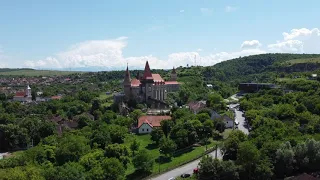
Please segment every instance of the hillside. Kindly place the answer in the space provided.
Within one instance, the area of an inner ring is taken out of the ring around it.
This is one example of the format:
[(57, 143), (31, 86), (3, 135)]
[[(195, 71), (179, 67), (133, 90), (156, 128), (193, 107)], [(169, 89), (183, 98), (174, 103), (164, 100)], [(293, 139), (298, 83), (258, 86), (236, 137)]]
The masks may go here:
[(69, 71), (64, 71), (46, 70), (38, 70), (26, 68), (16, 69), (2, 68), (4, 69), (0, 69), (0, 75), (11, 76), (57, 76), (68, 75), (77, 73), (81, 73), (83, 72)]

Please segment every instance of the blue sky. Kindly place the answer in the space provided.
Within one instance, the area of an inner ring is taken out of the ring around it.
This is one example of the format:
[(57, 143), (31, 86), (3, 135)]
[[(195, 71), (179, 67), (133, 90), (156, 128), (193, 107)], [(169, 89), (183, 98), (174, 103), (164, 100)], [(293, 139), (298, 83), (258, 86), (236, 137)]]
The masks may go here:
[(320, 13), (319, 8), (320, 4), (319, 0), (306, 0), (302, 1), (294, 0), (270, 0), (266, 1), (258, 0), (166, 0), (159, 1), (141, 0), (95, 0), (91, 1), (77, 0), (57, 0), (53, 1), (43, 0), (36, 0), (30, 1), (16, 0), (2, 1), (0, 8), (0, 67), (64, 68), (89, 67), (95, 66), (104, 69), (112, 69), (123, 68), (127, 62), (134, 68), (143, 67), (144, 61), (149, 60), (152, 68), (167, 68), (194, 63), (195, 57), (200, 65), (211, 65), (229, 59), (241, 56), (271, 52), (308, 53), (320, 53), (320, 25), (319, 21)]

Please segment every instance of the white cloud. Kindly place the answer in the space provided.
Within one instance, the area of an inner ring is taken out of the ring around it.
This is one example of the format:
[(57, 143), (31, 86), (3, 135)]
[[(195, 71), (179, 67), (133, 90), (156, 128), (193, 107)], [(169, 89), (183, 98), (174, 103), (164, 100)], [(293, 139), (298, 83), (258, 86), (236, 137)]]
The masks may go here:
[(202, 14), (202, 15), (207, 16), (213, 15), (212, 14), (213, 10), (209, 8), (200, 8), (200, 10)]
[(86, 41), (72, 46), (67, 50), (41, 60), (35, 61), (26, 61), (24, 66), (35, 68), (64, 68), (87, 67), (93, 66), (96, 67), (103, 67), (109, 69), (125, 68), (127, 61), (132, 68), (143, 68), (146, 61), (149, 61), (151, 68), (157, 69), (159, 68), (164, 69), (172, 67), (191, 65), (195, 65), (195, 56), (198, 65), (206, 66), (211, 65), (227, 60), (244, 56), (267, 53), (302, 53), (304, 52), (309, 53), (313, 52), (318, 53), (320, 52), (320, 35), (318, 29), (309, 30), (307, 29), (301, 29), (299, 30), (293, 30), (289, 33), (283, 33), (284, 39), (273, 44), (266, 45), (266, 48), (262, 48), (261, 43), (257, 40), (248, 40), (243, 42), (240, 49), (232, 52), (219, 52), (215, 50), (211, 51), (211, 54), (205, 55), (199, 53), (203, 51), (200, 49), (190, 52), (178, 52), (169, 54), (167, 58), (161, 59), (151, 55), (136, 57), (123, 57), (123, 50), (127, 45), (128, 37), (121, 37), (116, 39), (106, 40), (100, 40)]
[(244, 41), (241, 45), (241, 49), (247, 49), (258, 48), (263, 45), (257, 40), (252, 40), (250, 41)]
[(225, 8), (225, 12), (233, 12), (237, 10), (239, 8), (231, 6), (226, 6)]
[(303, 42), (302, 42), (298, 40), (289, 40), (287, 41), (279, 42), (275, 44), (272, 44), (268, 45), (268, 47), (269, 51), (273, 52), (282, 53), (303, 53)]
[(319, 53), (320, 51), (320, 31), (318, 28), (310, 29), (304, 28), (300, 28), (302, 29), (292, 29), (289, 33), (287, 32), (282, 33), (284, 40), (278, 42), (274, 44), (270, 44), (268, 47), (270, 52), (274, 52), (295, 53)]
[(181, 10), (178, 12), (182, 13), (186, 10)]

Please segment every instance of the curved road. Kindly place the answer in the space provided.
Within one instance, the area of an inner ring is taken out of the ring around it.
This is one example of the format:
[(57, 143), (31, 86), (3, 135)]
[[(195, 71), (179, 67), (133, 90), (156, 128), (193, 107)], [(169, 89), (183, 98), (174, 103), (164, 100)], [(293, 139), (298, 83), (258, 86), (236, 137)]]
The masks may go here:
[[(184, 173), (192, 174), (193, 173), (193, 169), (197, 167), (201, 159), (202, 158), (200, 158), (196, 160), (184, 165), (172, 170), (160, 175), (156, 177), (150, 178), (150, 180), (168, 180), (168, 179), (173, 177), (177, 177)], [(239, 122), (238, 129), (242, 131), (246, 134), (249, 134), (249, 132), (247, 128), (245, 126), (245, 119), (243, 116), (243, 112), (238, 110), (237, 108), (234, 108), (240, 104), (230, 104), (228, 107), (235, 112), (235, 120), (237, 120)], [(222, 159), (222, 155), (220, 149), (218, 149), (217, 152), (217, 158)], [(209, 153), (210, 156), (215, 157), (216, 151), (212, 151), (214, 152)]]

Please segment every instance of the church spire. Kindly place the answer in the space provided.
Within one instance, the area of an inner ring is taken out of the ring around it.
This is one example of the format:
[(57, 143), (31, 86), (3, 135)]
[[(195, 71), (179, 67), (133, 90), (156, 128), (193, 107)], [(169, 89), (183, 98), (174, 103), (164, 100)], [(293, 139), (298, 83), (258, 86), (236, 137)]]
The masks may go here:
[(148, 61), (147, 61), (145, 66), (143, 78), (145, 79), (150, 78), (152, 78), (152, 74), (150, 69)]
[(172, 72), (172, 74), (176, 74), (176, 71), (175, 67), (173, 67)]
[(127, 62), (127, 66), (125, 74), (124, 83), (130, 83), (131, 81), (130, 73), (128, 68), (128, 64)]

